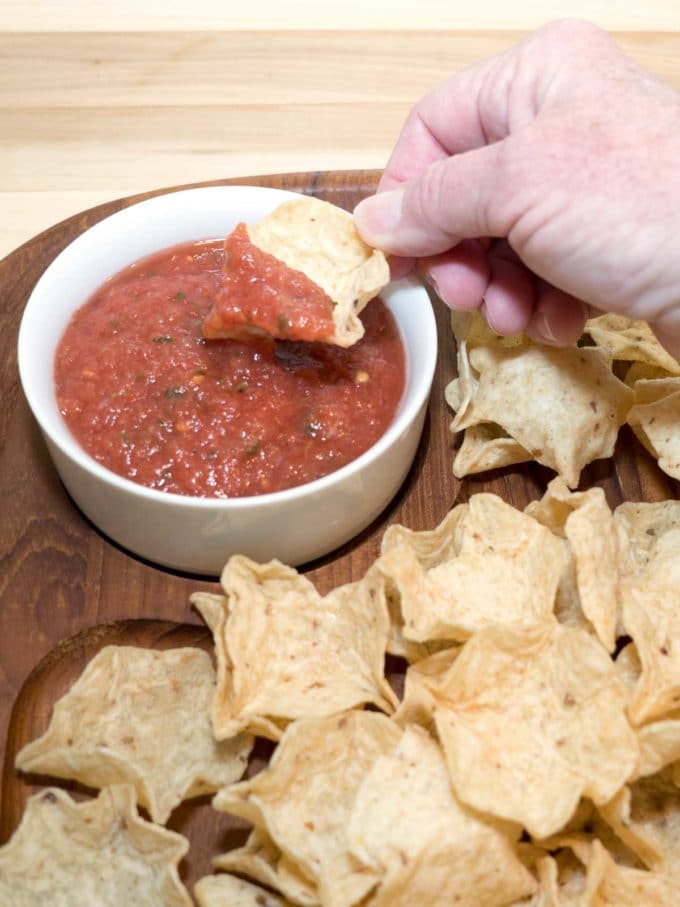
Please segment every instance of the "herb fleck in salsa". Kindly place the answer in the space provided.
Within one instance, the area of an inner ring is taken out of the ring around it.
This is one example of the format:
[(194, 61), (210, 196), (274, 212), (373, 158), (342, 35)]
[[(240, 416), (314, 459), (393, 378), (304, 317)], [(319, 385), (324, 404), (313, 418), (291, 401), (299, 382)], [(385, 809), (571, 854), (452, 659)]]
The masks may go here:
[(406, 381), (404, 351), (394, 320), (382, 302), (375, 300), (363, 311), (365, 337), (349, 350), (323, 344), (267, 340), (205, 340), (200, 328), (221, 286), (224, 242), (212, 241), (178, 246), (139, 262), (111, 279), (73, 316), (60, 343), (54, 368), (59, 408), (73, 435), (90, 455), (116, 473), (148, 487), (185, 495), (216, 497), (251, 496), (303, 484), (335, 470), (359, 456), (381, 437), (392, 420)]

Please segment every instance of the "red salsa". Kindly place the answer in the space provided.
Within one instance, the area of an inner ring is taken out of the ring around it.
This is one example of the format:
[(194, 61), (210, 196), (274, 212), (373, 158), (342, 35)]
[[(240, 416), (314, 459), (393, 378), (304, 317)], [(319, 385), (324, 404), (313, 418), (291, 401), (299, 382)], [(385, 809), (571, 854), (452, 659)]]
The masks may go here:
[(275, 257), (261, 250), (250, 241), (245, 224), (241, 223), (225, 241), (224, 269), (222, 283), (213, 306), (203, 323), (203, 335), (208, 338), (227, 338), (246, 339), (257, 334), (291, 340), (322, 341), (334, 334), (333, 302), (327, 294), (304, 273), (284, 265)]
[(177, 494), (211, 497), (251, 496), (296, 486), (326, 475), (358, 457), (379, 439), (393, 419), (405, 385), (405, 353), (394, 319), (381, 300), (375, 300), (361, 313), (366, 336), (348, 350), (324, 344), (255, 338), (244, 340), (205, 339), (201, 327), (223, 285), (224, 241), (207, 241), (174, 247), (139, 262), (109, 280), (74, 314), (60, 342), (54, 363), (58, 406), (73, 435), (90, 455), (114, 472), (140, 484)]

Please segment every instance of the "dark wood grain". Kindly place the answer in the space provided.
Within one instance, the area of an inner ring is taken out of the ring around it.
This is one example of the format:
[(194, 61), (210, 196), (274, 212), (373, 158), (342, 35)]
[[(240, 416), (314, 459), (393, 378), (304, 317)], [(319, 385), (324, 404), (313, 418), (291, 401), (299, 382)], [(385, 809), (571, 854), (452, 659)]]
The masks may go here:
[[(158, 192), (101, 205), (65, 221), (25, 244), (0, 263), (0, 378), (1, 384), (0, 433), (0, 764), (4, 765), (0, 819), (0, 842), (6, 840), (17, 824), (30, 785), (16, 774), (12, 765), (17, 748), (44, 729), (54, 700), (77, 676), (89, 657), (106, 641), (123, 639), (143, 644), (168, 645), (189, 640), (204, 646), (208, 637), (187, 601), (192, 590), (215, 587), (205, 580), (163, 570), (130, 555), (101, 535), (76, 508), (62, 487), (19, 388), (16, 364), (16, 339), (21, 313), (36, 281), (53, 258), (77, 235), (107, 215)], [(443, 396), (444, 385), (455, 375), (454, 350), (445, 309), (435, 302), (439, 329), (439, 361), (423, 437), (413, 468), (395, 500), (373, 524), (343, 548), (304, 569), (322, 591), (360, 577), (377, 554), (381, 536), (389, 523), (398, 521), (417, 529), (432, 528), (454, 503), (480, 491), (494, 491), (519, 508), (540, 495), (552, 474), (535, 464), (506, 469), (458, 482), (451, 473), (453, 450), (448, 427), (451, 417)], [(628, 431), (623, 430), (613, 459), (596, 462), (584, 470), (581, 486), (602, 485), (612, 506), (624, 500), (658, 500), (678, 496), (678, 484), (666, 477)], [(370, 171), (297, 174), (226, 181), (222, 183), (256, 184), (307, 192), (350, 208), (375, 188), (377, 174)], [(180, 810), (172, 825), (187, 831), (195, 844), (233, 833), (201, 803)], [(202, 857), (187, 870), (190, 878), (207, 866)]]

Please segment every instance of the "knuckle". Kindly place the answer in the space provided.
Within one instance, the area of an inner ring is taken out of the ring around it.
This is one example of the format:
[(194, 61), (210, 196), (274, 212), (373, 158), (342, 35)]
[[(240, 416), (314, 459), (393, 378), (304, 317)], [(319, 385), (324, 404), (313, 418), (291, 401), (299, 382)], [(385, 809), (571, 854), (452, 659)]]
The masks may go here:
[(564, 18), (552, 22), (545, 26), (541, 31), (552, 39), (557, 39), (562, 43), (568, 43), (578, 47), (584, 44), (609, 40), (607, 33), (597, 25), (589, 21), (575, 18)]
[(568, 18), (555, 21), (547, 25), (537, 33), (545, 53), (550, 57), (555, 59), (566, 58), (573, 62), (578, 62), (582, 65), (586, 65), (586, 61), (595, 62), (611, 55), (616, 46), (607, 32), (594, 23), (585, 20)]

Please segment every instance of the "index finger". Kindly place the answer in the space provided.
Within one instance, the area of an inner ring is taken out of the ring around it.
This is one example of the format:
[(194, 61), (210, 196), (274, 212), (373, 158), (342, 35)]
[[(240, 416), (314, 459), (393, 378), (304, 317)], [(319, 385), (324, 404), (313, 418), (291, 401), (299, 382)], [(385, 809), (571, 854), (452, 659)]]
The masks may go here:
[(409, 114), (379, 183), (378, 191), (392, 189), (418, 176), (432, 164), (458, 153), (478, 148), (503, 137), (504, 124), (483, 122), (482, 118), (484, 85), (503, 58), (497, 57), (473, 65), (452, 76), (418, 101)]

